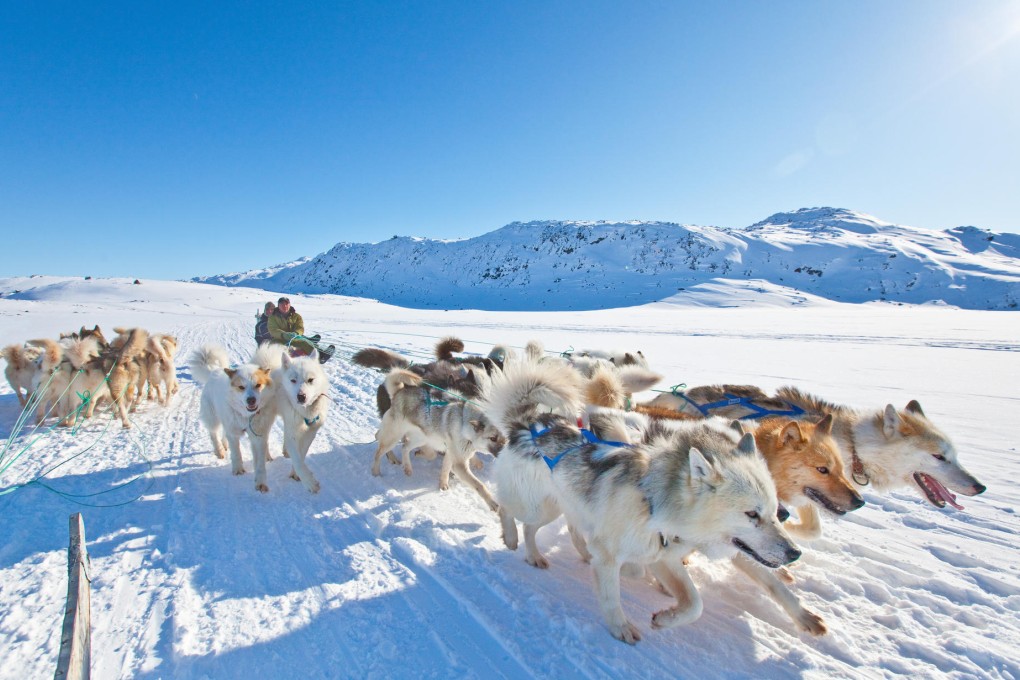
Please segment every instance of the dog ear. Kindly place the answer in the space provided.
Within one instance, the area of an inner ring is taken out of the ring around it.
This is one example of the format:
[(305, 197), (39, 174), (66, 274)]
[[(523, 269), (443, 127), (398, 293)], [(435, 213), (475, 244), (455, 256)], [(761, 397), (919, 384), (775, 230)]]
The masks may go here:
[(745, 434), (745, 430), (739, 420), (735, 419), (730, 422), (729, 426), (740, 435), (742, 436)]
[(755, 455), (758, 453), (755, 441), (753, 435), (750, 433), (745, 433), (738, 444), (737, 453), (744, 455)]
[(292, 360), (288, 352), (282, 352), (281, 357), (282, 355), (282, 365), (285, 369), (290, 367), (292, 363)]
[(477, 419), (473, 419), (469, 421), (476, 433), (482, 432), (485, 428), (485, 424)]
[(831, 413), (827, 413), (816, 425), (816, 433), (826, 435), (831, 434), (833, 422), (833, 418)]
[(897, 432), (900, 421), (900, 417), (895, 408), (892, 404), (887, 404), (884, 411), (883, 420), (883, 433), (887, 439), (891, 439)]
[(311, 359), (312, 359), (317, 362), (319, 361), (319, 353), (317, 349), (313, 347), (311, 354), (309, 355)]
[(786, 446), (803, 440), (803, 434), (797, 422), (795, 421), (790, 421), (784, 427), (780, 435), (780, 441), (783, 446)]
[(922, 410), (921, 406), (917, 400), (911, 400), (907, 405), (905, 411), (924, 417), (926, 417)]
[(689, 451), (689, 461), (691, 482), (700, 481), (709, 482), (714, 480), (718, 475), (717, 471), (699, 449), (692, 447)]
[(232, 379), (236, 373), (236, 369), (230, 368), (228, 367), (223, 369), (228, 378)]

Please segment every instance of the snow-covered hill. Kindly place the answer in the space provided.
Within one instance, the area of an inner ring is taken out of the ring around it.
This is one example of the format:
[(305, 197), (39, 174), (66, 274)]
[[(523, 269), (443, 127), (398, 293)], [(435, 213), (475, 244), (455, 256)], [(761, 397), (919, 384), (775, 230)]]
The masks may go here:
[(709, 283), (740, 286), (748, 282), (842, 302), (892, 301), (917, 304), (934, 302), (970, 309), (1016, 309), (1020, 299), (1020, 235), (963, 227), (942, 231), (895, 225), (846, 209), (814, 208), (777, 214), (742, 230), (654, 222), (603, 222), (543, 221), (511, 224), (478, 237), (453, 242), (400, 236), (375, 244), (340, 243), (316, 257), (254, 271), (195, 279), (209, 283), (261, 287), (275, 290), (353, 295), (414, 308), (513, 310), (579, 310), (623, 307), (670, 299), (679, 293), (690, 302), (690, 288)]

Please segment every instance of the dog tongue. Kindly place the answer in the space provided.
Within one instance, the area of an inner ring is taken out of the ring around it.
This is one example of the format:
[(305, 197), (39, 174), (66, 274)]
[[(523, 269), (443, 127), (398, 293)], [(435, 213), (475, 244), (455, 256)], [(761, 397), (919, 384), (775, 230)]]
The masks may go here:
[(932, 477), (926, 475), (926, 480), (930, 486), (942, 500), (959, 510), (963, 510), (965, 508), (956, 502), (956, 496), (937, 480)]

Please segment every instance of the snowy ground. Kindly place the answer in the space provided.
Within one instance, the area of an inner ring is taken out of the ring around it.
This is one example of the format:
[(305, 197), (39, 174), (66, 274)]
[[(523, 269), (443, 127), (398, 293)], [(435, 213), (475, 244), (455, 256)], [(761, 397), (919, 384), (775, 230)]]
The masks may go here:
[[(378, 375), (338, 359), (327, 366), (336, 404), (308, 459), (323, 487), (317, 496), (287, 478), (288, 462), (269, 463), (270, 494), (256, 494), (250, 474), (237, 479), (215, 455), (197, 418), (198, 394), (183, 361), (202, 342), (221, 342), (239, 360), (251, 351), (253, 316), (269, 293), (188, 283), (35, 278), (0, 280), (0, 344), (50, 336), (86, 324), (140, 326), (178, 334), (181, 391), (168, 409), (144, 405), (131, 432), (93, 422), (75, 437), (62, 430), (43, 437), (0, 478), (0, 491), (88, 448), (49, 477), (52, 486), (68, 493), (96, 493), (143, 474), (124, 488), (91, 498), (94, 503), (133, 503), (107, 508), (83, 507), (36, 485), (0, 497), (4, 528), (0, 553), (0, 678), (50, 677), (55, 666), (66, 586), (67, 516), (82, 510), (93, 568), (93, 671), (99, 678), (443, 677), (880, 677), (898, 675), (1020, 679), (1020, 614), (1018, 398), (1020, 314), (882, 305), (843, 305), (715, 286), (680, 300), (621, 310), (568, 313), (423, 312), (337, 296), (291, 296), (309, 327), (353, 347), (379, 345), (422, 355), (444, 334), (462, 336), (471, 351), (540, 338), (549, 349), (596, 347), (640, 348), (671, 385), (745, 381), (770, 389), (790, 382), (834, 401), (873, 407), (919, 399), (930, 418), (953, 436), (965, 465), (989, 487), (985, 495), (963, 501), (966, 511), (936, 510), (910, 489), (883, 496), (864, 491), (868, 506), (827, 527), (826, 538), (809, 545), (795, 569), (797, 591), (829, 624), (830, 634), (818, 639), (798, 632), (777, 605), (727, 564), (696, 558), (689, 568), (705, 599), (705, 615), (691, 627), (652, 631), (649, 617), (669, 601), (644, 581), (624, 581), (624, 608), (645, 636), (635, 648), (612, 639), (602, 622), (586, 567), (577, 557), (560, 522), (538, 534), (552, 567), (540, 572), (502, 545), (498, 521), (475, 493), (455, 480), (448, 492), (437, 491), (439, 461), (416, 460), (412, 478), (387, 465), (381, 479), (370, 476)], [(0, 390), (0, 441), (6, 441), (20, 409), (6, 383)]]

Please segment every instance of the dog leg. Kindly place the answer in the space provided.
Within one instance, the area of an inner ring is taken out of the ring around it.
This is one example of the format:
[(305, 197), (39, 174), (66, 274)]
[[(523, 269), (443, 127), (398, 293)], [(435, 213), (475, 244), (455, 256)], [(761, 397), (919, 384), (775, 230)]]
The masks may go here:
[(228, 433), (227, 440), (230, 454), (232, 473), (235, 475), (241, 475), (245, 473), (241, 453), (239, 436), (230, 436)]
[(814, 540), (820, 538), (822, 534), (822, 528), (821, 519), (817, 509), (814, 505), (805, 505), (796, 508), (800, 521), (796, 523), (790, 520), (784, 523), (783, 527), (792, 537), (804, 540)]
[(381, 459), (384, 453), (388, 453), (392, 455), (392, 450), (403, 437), (401, 433), (395, 433), (391, 418), (388, 418), (390, 412), (388, 411), (383, 417), (380, 428), (376, 435), (378, 445), (372, 468), (372, 473), (375, 477), (381, 475), (380, 465)]
[(638, 629), (627, 620), (622, 609), (620, 590), (620, 565), (603, 550), (596, 548), (593, 558), (593, 569), (596, 591), (603, 614), (611, 634), (616, 638), (629, 644), (634, 644), (642, 638)]
[[(497, 503), (485, 485), (471, 472), (465, 459), (458, 457), (452, 464), (452, 470), (461, 480), (471, 486), (487, 504), (492, 511), (497, 512), (499, 507)], [(450, 452), (447, 452), (447, 458), (453, 458)], [(525, 534), (527, 542), (527, 527)]]
[(255, 469), (255, 490), (261, 493), (269, 493), (269, 484), (266, 483), (266, 456), (269, 452), (269, 444), (264, 437), (259, 437), (249, 434), (248, 439), (251, 446), (251, 459), (252, 465)]
[(453, 461), (454, 455), (452, 447), (448, 447), (450, 448), (445, 452), (441, 468), (439, 483), (439, 489), (444, 491), (449, 489), (449, 483), (450, 475), (453, 465)]
[(289, 439), (294, 445), (295, 451), (295, 455), (291, 457), (291, 461), (294, 471), (307, 488), (310, 493), (318, 493), (320, 489), (320, 484), (308, 467), (305, 462), (306, 455), (316, 431), (310, 429), (300, 435), (296, 442), (293, 437)]
[(585, 538), (575, 526), (568, 522), (568, 530), (573, 545), (584, 563), (590, 563), (592, 556), (588, 550)]
[(526, 549), (526, 562), (535, 567), (541, 569), (547, 569), (549, 566), (549, 562), (541, 553), (538, 549), (536, 539), (537, 530), (543, 525), (528, 524), (524, 524), (524, 537)]
[(471, 467), (475, 470), (482, 470), (484, 466), (484, 462), (476, 455), (471, 457), (470, 462)]
[(682, 564), (676, 565), (669, 564), (668, 558), (649, 565), (649, 569), (665, 590), (677, 600), (677, 606), (654, 613), (651, 625), (655, 628), (669, 628), (693, 622), (699, 618), (703, 611), (703, 602), (698, 591)]
[(511, 550), (517, 550), (519, 539), (515, 517), (501, 504), (499, 508), (499, 513), (502, 529), (502, 537), (505, 545)]
[(757, 583), (784, 609), (799, 628), (813, 635), (822, 635), (827, 632), (827, 628), (822, 618), (817, 614), (805, 608), (797, 597), (772, 571), (758, 564), (742, 554), (738, 554), (732, 558), (733, 564)]

